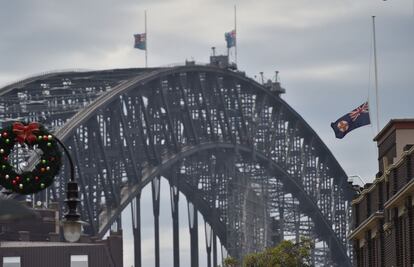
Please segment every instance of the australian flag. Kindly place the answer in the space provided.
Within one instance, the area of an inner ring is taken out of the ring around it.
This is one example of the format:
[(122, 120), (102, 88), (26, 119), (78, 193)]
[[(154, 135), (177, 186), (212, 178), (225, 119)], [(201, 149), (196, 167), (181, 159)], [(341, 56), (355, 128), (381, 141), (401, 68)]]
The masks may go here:
[(347, 114), (343, 116), (336, 121), (331, 124), (331, 128), (332, 127), (335, 133), (336, 138), (342, 139), (346, 134), (355, 129), (370, 124), (370, 120), (368, 102), (366, 102), (361, 105)]
[(135, 43), (134, 44), (134, 48), (136, 48), (142, 50), (146, 50), (146, 33), (142, 33), (140, 34), (134, 34)]
[(237, 31), (233, 30), (229, 32), (226, 32), (225, 35), (225, 39), (227, 44), (227, 48), (230, 48), (235, 46), (236, 44), (236, 32)]

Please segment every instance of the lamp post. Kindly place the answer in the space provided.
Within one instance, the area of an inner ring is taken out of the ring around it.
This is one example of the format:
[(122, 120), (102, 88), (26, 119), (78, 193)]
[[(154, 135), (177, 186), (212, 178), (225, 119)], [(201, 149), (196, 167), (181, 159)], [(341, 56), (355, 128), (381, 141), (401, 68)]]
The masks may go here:
[(87, 223), (80, 220), (80, 215), (77, 211), (77, 206), (80, 201), (79, 198), (78, 184), (75, 180), (75, 173), (73, 161), (67, 148), (58, 138), (54, 137), (56, 141), (60, 144), (64, 151), (69, 161), (70, 167), (70, 180), (67, 184), (67, 187), (65, 203), (66, 203), (68, 208), (68, 212), (64, 216), (64, 218), (62, 222), (64, 237), (68, 242), (76, 242), (79, 240), (82, 230), (82, 225)]
[(348, 178), (352, 178), (351, 179), (356, 177), (357, 178), (362, 182), (362, 186), (364, 186), (366, 183), (362, 178), (360, 175), (351, 175), (349, 176), (348, 177)]
[(362, 188), (366, 183), (362, 178), (360, 175), (352, 175), (348, 176), (348, 179), (351, 179), (352, 182), (354, 180), (351, 178), (357, 178), (362, 182), (362, 186), (361, 186), (357, 184), (352, 184), (352, 188), (359, 194), (360, 192), (361, 194)]

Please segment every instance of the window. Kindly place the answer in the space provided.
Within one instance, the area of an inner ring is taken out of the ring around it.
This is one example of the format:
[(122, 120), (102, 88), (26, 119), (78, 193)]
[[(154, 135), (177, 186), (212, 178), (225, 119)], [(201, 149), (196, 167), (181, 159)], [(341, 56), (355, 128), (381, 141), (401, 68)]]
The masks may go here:
[(21, 258), (19, 257), (3, 257), (3, 267), (21, 267)]
[(70, 267), (88, 267), (88, 255), (71, 255), (71, 262)]

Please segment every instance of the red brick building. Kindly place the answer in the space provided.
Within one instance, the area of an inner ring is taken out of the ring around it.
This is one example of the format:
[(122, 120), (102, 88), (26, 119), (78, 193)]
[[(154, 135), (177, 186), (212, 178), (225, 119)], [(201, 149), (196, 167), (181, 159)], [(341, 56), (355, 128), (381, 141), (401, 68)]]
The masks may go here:
[(349, 237), (353, 245), (354, 266), (363, 267), (373, 266), (396, 267), (414, 266), (414, 183), (413, 175), (414, 171), (414, 119), (396, 119), (390, 121), (374, 139), (378, 146), (378, 155), (379, 171), (373, 183), (365, 185), (361, 192), (352, 202), (352, 211), (353, 229)]
[(106, 240), (97, 240), (86, 236), (82, 236), (79, 242), (73, 243), (63, 242), (63, 241), (57, 208), (51, 209), (34, 209), (41, 217), (37, 220), (23, 220), (15, 222), (4, 222), (0, 221), (0, 267), (123, 267), (123, 248), (122, 233), (111, 232)]

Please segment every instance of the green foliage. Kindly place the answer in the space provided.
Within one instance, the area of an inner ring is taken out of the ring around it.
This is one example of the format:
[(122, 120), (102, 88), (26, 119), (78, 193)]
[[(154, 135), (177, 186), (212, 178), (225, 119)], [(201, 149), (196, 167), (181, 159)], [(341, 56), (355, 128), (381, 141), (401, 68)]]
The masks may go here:
[(239, 264), (238, 260), (229, 256), (230, 257), (227, 257), (224, 261), (224, 265), (222, 266), (227, 267), (235, 267), (239, 266)]
[[(310, 262), (310, 258), (312, 246), (312, 242), (310, 240), (302, 238), (300, 242), (295, 244), (291, 241), (284, 240), (274, 247), (266, 249), (265, 251), (257, 253), (253, 253), (245, 255), (243, 262), (243, 267), (306, 267), (311, 266)], [(224, 260), (224, 267), (236, 267), (240, 266), (237, 260), (233, 258), (229, 257)]]
[(266, 250), (260, 253), (255, 253), (249, 254), (244, 257), (243, 266), (246, 267), (305, 267), (310, 266), (310, 255), (312, 244), (309, 239), (303, 239), (298, 243), (296, 244), (291, 241), (284, 240), (275, 247), (266, 249)]

